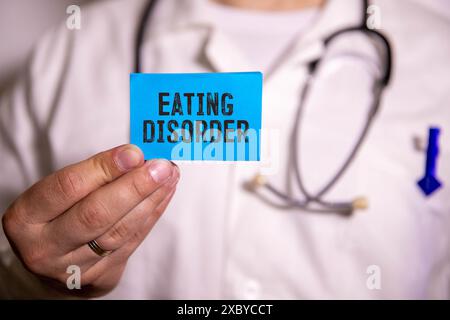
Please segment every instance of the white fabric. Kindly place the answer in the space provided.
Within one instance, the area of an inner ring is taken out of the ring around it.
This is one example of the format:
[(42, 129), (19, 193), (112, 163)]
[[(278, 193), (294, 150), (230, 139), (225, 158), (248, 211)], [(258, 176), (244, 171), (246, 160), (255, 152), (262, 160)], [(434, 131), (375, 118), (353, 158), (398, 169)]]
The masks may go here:
[[(106, 297), (113, 298), (424, 298), (450, 298), (450, 187), (450, 100), (449, 21), (409, 1), (377, 1), (382, 13), (382, 27), (393, 43), (395, 64), (392, 81), (366, 142), (352, 165), (327, 198), (333, 200), (347, 200), (359, 195), (368, 196), (370, 208), (347, 219), (334, 215), (309, 214), (296, 210), (280, 210), (269, 206), (241, 187), (256, 172), (275, 168), (268, 178), (278, 186), (285, 186), (286, 168), (291, 142), (288, 138), (308, 62), (322, 54), (321, 38), (343, 27), (355, 24), (360, 18), (360, 0), (330, 0), (316, 22), (296, 42), (293, 49), (265, 80), (263, 102), (263, 128), (276, 130), (280, 139), (265, 141), (264, 160), (270, 154), (280, 156), (270, 166), (265, 160), (259, 164), (181, 164), (182, 178), (176, 195), (167, 211), (142, 245), (131, 258), (119, 286)], [(129, 74), (133, 64), (133, 38), (144, 1), (122, 0), (102, 3), (83, 12), (83, 29), (75, 33), (62, 28), (45, 37), (35, 52), (28, 75), (8, 96), (2, 97), (0, 109), (0, 197), (1, 210), (31, 183), (52, 171), (129, 140)], [(350, 52), (355, 49), (367, 59), (346, 56), (336, 43), (337, 58), (330, 61), (327, 82), (318, 85), (327, 89), (308, 105), (302, 129), (303, 170), (309, 189), (318, 188), (341, 160), (361, 123), (370, 86), (370, 75), (378, 62), (372, 59), (373, 53), (357, 38), (358, 45), (349, 45)], [(199, 1), (165, 1), (160, 3), (149, 27), (143, 50), (145, 72), (193, 72), (242, 71), (254, 69), (223, 31), (213, 29), (199, 8)], [(415, 150), (413, 142), (416, 136), (426, 139), (429, 125), (439, 125), (442, 129), (438, 174), (445, 186), (427, 199), (415, 184), (423, 173), (424, 152)], [(33, 295), (25, 270), (20, 270), (5, 238), (1, 233), (0, 293), (4, 296)], [(380, 266), (382, 288), (372, 291), (367, 286), (367, 268), (372, 265)]]
[(296, 38), (301, 36), (302, 32), (312, 24), (320, 9), (314, 7), (301, 10), (289, 11), (269, 11), (247, 10), (221, 4), (214, 1), (203, 1), (203, 7), (199, 8), (208, 19), (213, 27), (222, 32), (236, 45), (236, 49), (240, 51), (245, 59), (250, 60), (255, 69), (263, 71), (269, 70), (284, 53), (290, 49), (290, 45)]

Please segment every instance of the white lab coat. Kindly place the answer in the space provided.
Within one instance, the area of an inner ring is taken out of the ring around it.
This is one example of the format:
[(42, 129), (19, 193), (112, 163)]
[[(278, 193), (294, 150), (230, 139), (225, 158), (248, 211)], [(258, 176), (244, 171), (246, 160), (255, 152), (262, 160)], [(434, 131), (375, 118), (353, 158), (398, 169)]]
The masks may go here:
[[(283, 210), (269, 206), (242, 187), (243, 183), (262, 169), (278, 187), (285, 187), (286, 169), (291, 143), (288, 139), (308, 63), (322, 53), (320, 38), (360, 20), (360, 1), (330, 0), (316, 24), (299, 39), (294, 51), (276, 70), (265, 77), (263, 103), (263, 127), (275, 131), (274, 139), (262, 152), (271, 155), (275, 164), (208, 163), (180, 164), (182, 176), (177, 193), (165, 214), (129, 261), (121, 282), (107, 298), (362, 298), (450, 298), (450, 90), (450, 42), (450, 21), (410, 1), (377, 1), (381, 9), (382, 31), (390, 37), (394, 51), (393, 78), (367, 140), (349, 169), (326, 199), (349, 200), (362, 194), (368, 198), (370, 207), (349, 217), (306, 213), (297, 209)], [(1, 99), (0, 182), (0, 211), (30, 184), (50, 172), (103, 150), (129, 141), (129, 77), (133, 64), (133, 39), (144, 1), (119, 0), (101, 3), (83, 11), (81, 31), (71, 31), (63, 27), (45, 37), (36, 50), (27, 73), (14, 89)], [(244, 59), (226, 36), (210, 28), (197, 9), (198, 1), (173, 1), (162, 1), (148, 26), (143, 51), (143, 72), (213, 72), (254, 70), (259, 68)], [(318, 188), (336, 169), (361, 126), (366, 109), (361, 107), (369, 78), (350, 63), (346, 72), (320, 92), (319, 102), (308, 108), (302, 126), (302, 170), (310, 190)], [(2, 233), (0, 244), (0, 293), (4, 296), (50, 296), (19, 264)], [(426, 142), (429, 125), (439, 125), (442, 129), (438, 176), (445, 185), (431, 197), (425, 197), (415, 184), (424, 171), (425, 152), (414, 147), (415, 136)]]

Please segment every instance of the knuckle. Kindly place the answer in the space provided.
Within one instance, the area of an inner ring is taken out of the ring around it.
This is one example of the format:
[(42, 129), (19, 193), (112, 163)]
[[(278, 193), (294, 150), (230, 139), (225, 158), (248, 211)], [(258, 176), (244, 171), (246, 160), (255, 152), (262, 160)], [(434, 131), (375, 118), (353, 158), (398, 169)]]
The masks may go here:
[(59, 191), (66, 199), (72, 199), (76, 197), (82, 190), (83, 180), (81, 176), (75, 172), (70, 170), (64, 170), (56, 173), (56, 179)]
[(129, 227), (124, 223), (119, 223), (111, 229), (108, 235), (107, 239), (108, 243), (112, 243), (116, 244), (121, 242), (128, 237), (128, 236), (130, 232)]
[(143, 174), (136, 176), (132, 181), (131, 186), (132, 188), (134, 193), (140, 198), (144, 198), (148, 196), (149, 192), (149, 187), (147, 176)]
[(150, 212), (154, 212), (155, 208), (158, 206), (158, 202), (156, 197), (156, 194), (154, 193), (145, 200), (146, 205), (145, 205), (148, 211)]
[(102, 173), (106, 181), (112, 181), (114, 177), (113, 171), (111, 167), (106, 160), (107, 154), (106, 152), (102, 152), (97, 156), (93, 158), (92, 159), (94, 168), (98, 171)]
[(166, 185), (161, 187), (154, 192), (147, 198), (148, 204), (149, 209), (153, 211), (157, 208), (162, 204), (164, 200), (170, 192), (171, 191), (171, 187)]
[[(36, 275), (46, 276), (52, 273), (50, 261), (50, 254), (45, 241), (35, 232), (37, 231), (26, 224), (19, 216), (19, 212), (23, 209), (19, 202), (20, 201), (15, 201), (5, 213), (2, 218), (2, 222), (5, 234), (9, 240), (12, 247), (17, 256), (22, 262), (25, 268)], [(31, 241), (27, 242), (26, 239)]]
[(39, 275), (43, 275), (45, 274), (44, 270), (47, 263), (47, 255), (44, 250), (41, 249), (36, 247), (33, 247), (26, 251), (21, 257), (25, 265), (31, 272)]
[(102, 228), (107, 225), (110, 219), (110, 213), (108, 208), (104, 205), (102, 201), (98, 200), (90, 199), (86, 199), (80, 207), (79, 217), (79, 221), (82, 227), (86, 229), (98, 229)]
[(159, 217), (160, 216), (161, 216), (165, 209), (165, 207), (161, 206), (157, 206), (154, 210), (153, 212), (155, 216)]
[(137, 242), (141, 242), (140, 241), (143, 236), (143, 235), (142, 231), (134, 231), (136, 232), (132, 233), (130, 240), (131, 243)]
[(17, 231), (19, 231), (23, 230), (24, 225), (22, 219), (19, 218), (20, 214), (20, 213), (23, 209), (18, 204), (16, 200), (6, 211), (3, 215), (2, 218), (2, 223), (3, 229), (5, 233), (8, 237), (12, 237)]
[(3, 214), (2, 219), (2, 223), (3, 229), (6, 235), (10, 235), (12, 233), (11, 231), (15, 228), (13, 227), (15, 224), (15, 219), (14, 214), (10, 211), (12, 210), (8, 210)]

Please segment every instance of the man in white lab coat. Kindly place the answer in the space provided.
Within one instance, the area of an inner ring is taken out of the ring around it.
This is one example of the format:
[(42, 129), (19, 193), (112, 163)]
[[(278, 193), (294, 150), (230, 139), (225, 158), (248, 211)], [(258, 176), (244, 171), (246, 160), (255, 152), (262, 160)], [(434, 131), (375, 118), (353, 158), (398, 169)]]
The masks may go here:
[[(142, 48), (142, 72), (211, 72), (264, 70), (263, 128), (273, 133), (263, 152), (268, 160), (258, 164), (179, 163), (177, 167), (161, 159), (144, 163), (140, 151), (129, 145), (113, 148), (129, 140), (129, 73), (133, 71), (134, 58), (133, 41), (145, 1), (108, 1), (82, 10), (82, 29), (74, 32), (63, 27), (47, 35), (36, 49), (27, 73), (12, 92), (0, 99), (0, 211), (5, 212), (0, 243), (0, 294), (4, 297), (51, 297), (71, 294), (117, 298), (450, 298), (450, 148), (450, 62), (450, 20), (411, 1), (376, 1), (381, 13), (381, 28), (394, 45), (394, 76), (363, 147), (341, 180), (326, 196), (330, 201), (348, 200), (361, 195), (368, 199), (369, 207), (348, 217), (335, 214), (317, 214), (296, 209), (281, 209), (270, 205), (242, 186), (260, 171), (277, 187), (286, 187), (292, 172), (287, 169), (291, 147), (290, 131), (309, 63), (324, 54), (321, 39), (337, 30), (360, 23), (363, 7), (359, 0), (279, 1), (275, 11), (257, 10), (265, 1), (221, 1), (235, 6), (205, 1), (160, 1), (148, 23)], [(330, 82), (317, 86), (316, 103), (309, 103), (302, 122), (302, 171), (309, 190), (317, 190), (330, 178), (347, 154), (364, 122), (372, 72), (363, 71), (373, 55), (358, 42), (347, 47), (364, 51), (368, 60), (355, 57), (340, 61), (341, 73), (330, 66)], [(437, 175), (445, 185), (426, 198), (415, 182), (422, 177), (426, 153), (417, 141), (426, 141), (428, 129), (431, 125), (442, 127)], [(65, 288), (70, 264), (81, 267), (82, 290)]]

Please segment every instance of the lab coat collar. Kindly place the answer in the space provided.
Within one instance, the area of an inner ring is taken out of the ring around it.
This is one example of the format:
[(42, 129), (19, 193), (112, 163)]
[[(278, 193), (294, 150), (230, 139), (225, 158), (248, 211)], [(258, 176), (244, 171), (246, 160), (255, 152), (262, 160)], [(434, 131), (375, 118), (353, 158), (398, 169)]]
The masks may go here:
[[(212, 1), (210, 0), (178, 0), (174, 6), (174, 11), (168, 30), (179, 33), (186, 32), (195, 28), (205, 28), (208, 30), (204, 45), (200, 49), (210, 65), (219, 72), (234, 71), (238, 70), (243, 71), (252, 69), (251, 63), (240, 54), (239, 48), (236, 48), (232, 40), (228, 38), (218, 30), (213, 29), (211, 18), (207, 13), (205, 5), (205, 1)], [(338, 30), (349, 27), (359, 25), (365, 12), (362, 0), (327, 0), (320, 14), (309, 31), (303, 34), (299, 37), (290, 54), (285, 57), (283, 64), (290, 63), (306, 63), (314, 60), (321, 56), (324, 50), (323, 41), (326, 37)]]
[(222, 72), (243, 71), (254, 71), (250, 61), (244, 57), (241, 51), (227, 35), (214, 28), (214, 22), (209, 14), (208, 7), (205, 2), (213, 0), (182, 0), (185, 4), (183, 13), (179, 18), (174, 20), (174, 29), (179, 31), (184, 30), (188, 30), (192, 28), (204, 28), (208, 29), (207, 38), (201, 52), (208, 62), (214, 69), (214, 71)]

